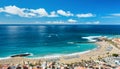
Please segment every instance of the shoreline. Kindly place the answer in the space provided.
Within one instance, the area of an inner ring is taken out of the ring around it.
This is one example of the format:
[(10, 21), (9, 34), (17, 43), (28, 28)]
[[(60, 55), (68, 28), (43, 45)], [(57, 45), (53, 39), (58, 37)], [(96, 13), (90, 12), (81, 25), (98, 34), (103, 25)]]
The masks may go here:
[[(48, 58), (49, 59), (60, 58), (64, 56), (65, 57), (75, 56), (78, 55), (87, 53), (94, 50), (98, 49), (100, 47), (97, 47), (93, 49), (80, 52), (77, 52), (69, 54), (56, 54), (50, 55), (46, 55), (42, 57), (20, 57), (20, 58), (33, 59), (44, 59)], [(6, 57), (0, 58), (0, 60), (4, 60), (14, 58), (18, 58), (16, 57), (11, 57), (10, 56)]]
[[(77, 55), (84, 54), (97, 49), (100, 47), (94, 43), (96, 42), (93, 43), (97, 46), (94, 48), (89, 50), (78, 52), (71, 53), (65, 54), (61, 54), (57, 53), (59, 54), (54, 54), (48, 55), (37, 57), (21, 57), (21, 58), (34, 59), (44, 59), (48, 58), (49, 59), (60, 58), (64, 56), (65, 57), (76, 56)], [(13, 57), (9, 56), (7, 57), (0, 57), (0, 60), (10, 59), (13, 58)], [(27, 53), (28, 54), (30, 54), (30, 56), (34, 54), (30, 53)], [(14, 58), (15, 58), (16, 57), (14, 57)], [(26, 54), (26, 53), (25, 53), (25, 54)]]
[[(104, 58), (102, 57), (106, 57), (109, 55), (105, 54), (109, 52), (111, 54), (116, 53), (120, 53), (119, 49), (118, 49), (114, 46), (106, 41), (100, 41), (95, 43), (95, 45), (96, 43), (98, 47), (96, 47), (96, 48), (89, 51), (88, 49), (87, 53), (85, 50), (84, 53), (79, 53), (68, 55), (62, 56), (55, 58), (57, 57), (51, 58), (32, 58), (18, 57), (11, 58), (5, 59), (0, 60), (0, 64), (12, 64), (10, 63), (15, 64), (23, 64), (25, 60), (26, 61), (29, 61), (31, 63), (37, 63), (41, 61), (49, 61), (47, 60), (52, 61), (57, 61), (61, 63), (67, 63), (68, 64), (77, 62), (81, 62), (83, 60), (87, 60), (85, 61), (93, 59), (91, 60), (97, 60), (99, 57)], [(106, 49), (111, 46), (112, 48), (112, 50), (108, 51)]]

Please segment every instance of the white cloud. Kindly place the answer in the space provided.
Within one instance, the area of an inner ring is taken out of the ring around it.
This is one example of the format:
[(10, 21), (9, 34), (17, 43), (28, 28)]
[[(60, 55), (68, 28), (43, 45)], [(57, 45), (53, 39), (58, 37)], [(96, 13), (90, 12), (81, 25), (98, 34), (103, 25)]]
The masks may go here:
[(9, 13), (7, 14), (17, 15), (21, 17), (28, 17), (35, 16), (35, 14), (30, 12), (24, 12), (28, 10), (24, 8), (20, 8), (15, 6), (7, 6), (3, 8), (0, 8), (0, 12)]
[(92, 17), (96, 16), (91, 13), (86, 13), (88, 14), (77, 14), (76, 16), (80, 18), (84, 18)]
[(100, 17), (103, 18), (111, 18), (120, 17), (120, 13), (112, 13), (114, 14), (109, 14), (106, 16)]
[(0, 8), (0, 12), (3, 12), (3, 8)]
[[(74, 17), (72, 16), (76, 15), (76, 17), (83, 18), (92, 17), (96, 16), (91, 13), (82, 14), (74, 14), (69, 11), (65, 11), (61, 9), (56, 11), (48, 12), (43, 8), (35, 9), (21, 8), (20, 8), (16, 6), (6, 6), (1, 8), (0, 7), (0, 12), (2, 12), (12, 15), (16, 15), (22, 17), (29, 17), (27, 18), (36, 17), (59, 17), (60, 15), (63, 16), (67, 17), (71, 16)], [(76, 20), (71, 19), (69, 20), (67, 21), (69, 22), (76, 22)]]
[(4, 12), (15, 15), (18, 15), (22, 17), (26, 16), (24, 12), (25, 9), (21, 9), (15, 6), (8, 6), (4, 7), (4, 8), (2, 12)]
[(43, 17), (44, 16), (48, 16), (48, 14), (44, 8), (40, 8), (35, 10), (33, 9), (32, 9), (29, 11), (35, 14), (38, 14), (38, 16)]
[(113, 18), (113, 16), (102, 16), (104, 17), (100, 17), (103, 18)]
[(111, 14), (109, 15), (116, 16), (120, 16), (120, 13), (113, 13), (115, 14)]
[(26, 15), (26, 17), (33, 17), (38, 16), (34, 13), (28, 12), (30, 13), (25, 13)]
[(99, 21), (96, 21), (92, 22), (86, 22), (86, 24), (99, 24), (101, 22)]
[(71, 23), (76, 23), (78, 21), (73, 19), (68, 19), (68, 22)]
[(17, 15), (21, 17), (57, 17), (58, 16), (55, 11), (54, 11), (49, 14), (48, 13), (44, 8), (34, 9), (21, 8), (14, 6), (5, 6), (4, 8), (0, 8), (0, 12), (9, 13), (7, 14)]
[(51, 24), (62, 24), (66, 22), (59, 20), (61, 21), (46, 21), (46, 23)]
[(52, 11), (48, 17), (58, 17), (57, 13), (54, 11)]
[(92, 23), (96, 24), (99, 24), (101, 22), (99, 21), (96, 21)]
[(42, 22), (39, 21), (35, 21), (34, 23), (38, 24)]
[(68, 16), (66, 17), (70, 16), (73, 16), (73, 14), (69, 11), (66, 12), (62, 10), (57, 10), (57, 13), (63, 16)]

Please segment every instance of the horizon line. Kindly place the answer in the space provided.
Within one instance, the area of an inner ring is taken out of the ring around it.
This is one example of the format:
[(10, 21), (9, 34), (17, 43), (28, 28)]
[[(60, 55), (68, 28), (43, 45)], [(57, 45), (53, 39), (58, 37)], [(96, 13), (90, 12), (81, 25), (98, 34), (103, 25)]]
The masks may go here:
[(46, 23), (42, 24), (44, 23), (38, 23), (40, 24), (36, 23), (35, 24), (31, 23), (27, 24), (28, 23), (13, 23), (9, 24), (7, 23), (3, 23), (5, 24), (0, 24), (1, 25), (120, 25), (120, 23), (116, 24), (80, 24), (76, 23), (78, 24), (74, 23), (71, 23), (67, 24), (69, 23), (59, 24), (54, 24), (48, 23), (44, 24)]

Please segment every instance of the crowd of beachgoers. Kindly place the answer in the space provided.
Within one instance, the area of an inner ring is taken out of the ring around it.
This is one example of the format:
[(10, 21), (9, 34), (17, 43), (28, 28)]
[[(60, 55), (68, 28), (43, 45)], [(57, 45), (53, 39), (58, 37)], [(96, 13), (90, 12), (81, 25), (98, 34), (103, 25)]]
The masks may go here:
[[(9, 65), (10, 64), (3, 65), (2, 64), (1, 69), (79, 69), (81, 66), (78, 64), (60, 64), (56, 62), (43, 62), (42, 64), (38, 64), (34, 65), (30, 64), (25, 64), (23, 65), (19, 64), (13, 65), (15, 64)], [(84, 66), (83, 68), (85, 68)]]
[[(70, 64), (66, 64), (55, 62), (45, 62), (38, 64), (22, 64), (24, 65), (20, 64), (8, 64), (0, 65), (0, 69), (96, 69), (100, 68), (100, 66), (100, 64), (93, 61), (92, 62), (90, 61), (88, 62), (78, 62)], [(116, 67), (106, 66), (108, 65), (104, 66), (106, 65), (102, 66), (101, 67), (102, 68), (106, 69), (105, 68), (107, 69), (114, 68)]]
[(120, 66), (117, 66), (107, 65), (105, 62), (96, 60), (97, 61), (92, 60), (90, 61), (86, 61), (84, 60), (80, 62), (77, 62), (69, 64), (62, 63), (55, 61), (51, 61), (47, 62), (47, 61), (42, 62), (33, 64), (28, 62), (29, 63), (19, 64), (0, 64), (0, 69), (120, 69), (120, 68), (117, 67), (120, 67)]

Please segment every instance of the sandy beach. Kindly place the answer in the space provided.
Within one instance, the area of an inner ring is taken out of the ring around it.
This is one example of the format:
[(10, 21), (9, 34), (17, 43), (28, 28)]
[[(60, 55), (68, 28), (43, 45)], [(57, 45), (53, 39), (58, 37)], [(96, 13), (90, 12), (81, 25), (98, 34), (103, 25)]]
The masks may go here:
[[(107, 57), (108, 55), (115, 53), (120, 53), (120, 50), (108, 42), (106, 41), (98, 41), (100, 42), (96, 42), (96, 43), (98, 47), (96, 49), (92, 50), (89, 52), (82, 54), (78, 54), (73, 56), (75, 57), (71, 56), (62, 56), (60, 57), (58, 62), (63, 63), (69, 63), (67, 64), (71, 63), (80, 62), (84, 60), (97, 60), (99, 58)], [(32, 59), (21, 57), (15, 57), (13, 58), (12, 58), (0, 60), (0, 64), (22, 64), (33, 63), (34, 64), (42, 62), (40, 61), (45, 61), (48, 59)], [(108, 53), (109, 51), (109, 54)]]
[[(66, 63), (70, 63), (79, 62), (83, 60), (92, 60), (90, 59), (94, 60), (98, 60), (98, 58), (101, 58), (109, 56), (108, 55), (107, 53), (109, 52), (109, 55), (114, 53), (120, 53), (120, 50), (108, 42), (106, 41), (102, 41), (100, 42), (96, 42), (96, 43), (98, 46), (98, 48), (86, 53), (78, 55), (81, 57), (77, 58), (70, 59), (64, 60), (63, 58), (60, 62)], [(110, 50), (108, 50), (108, 48), (113, 48)]]

